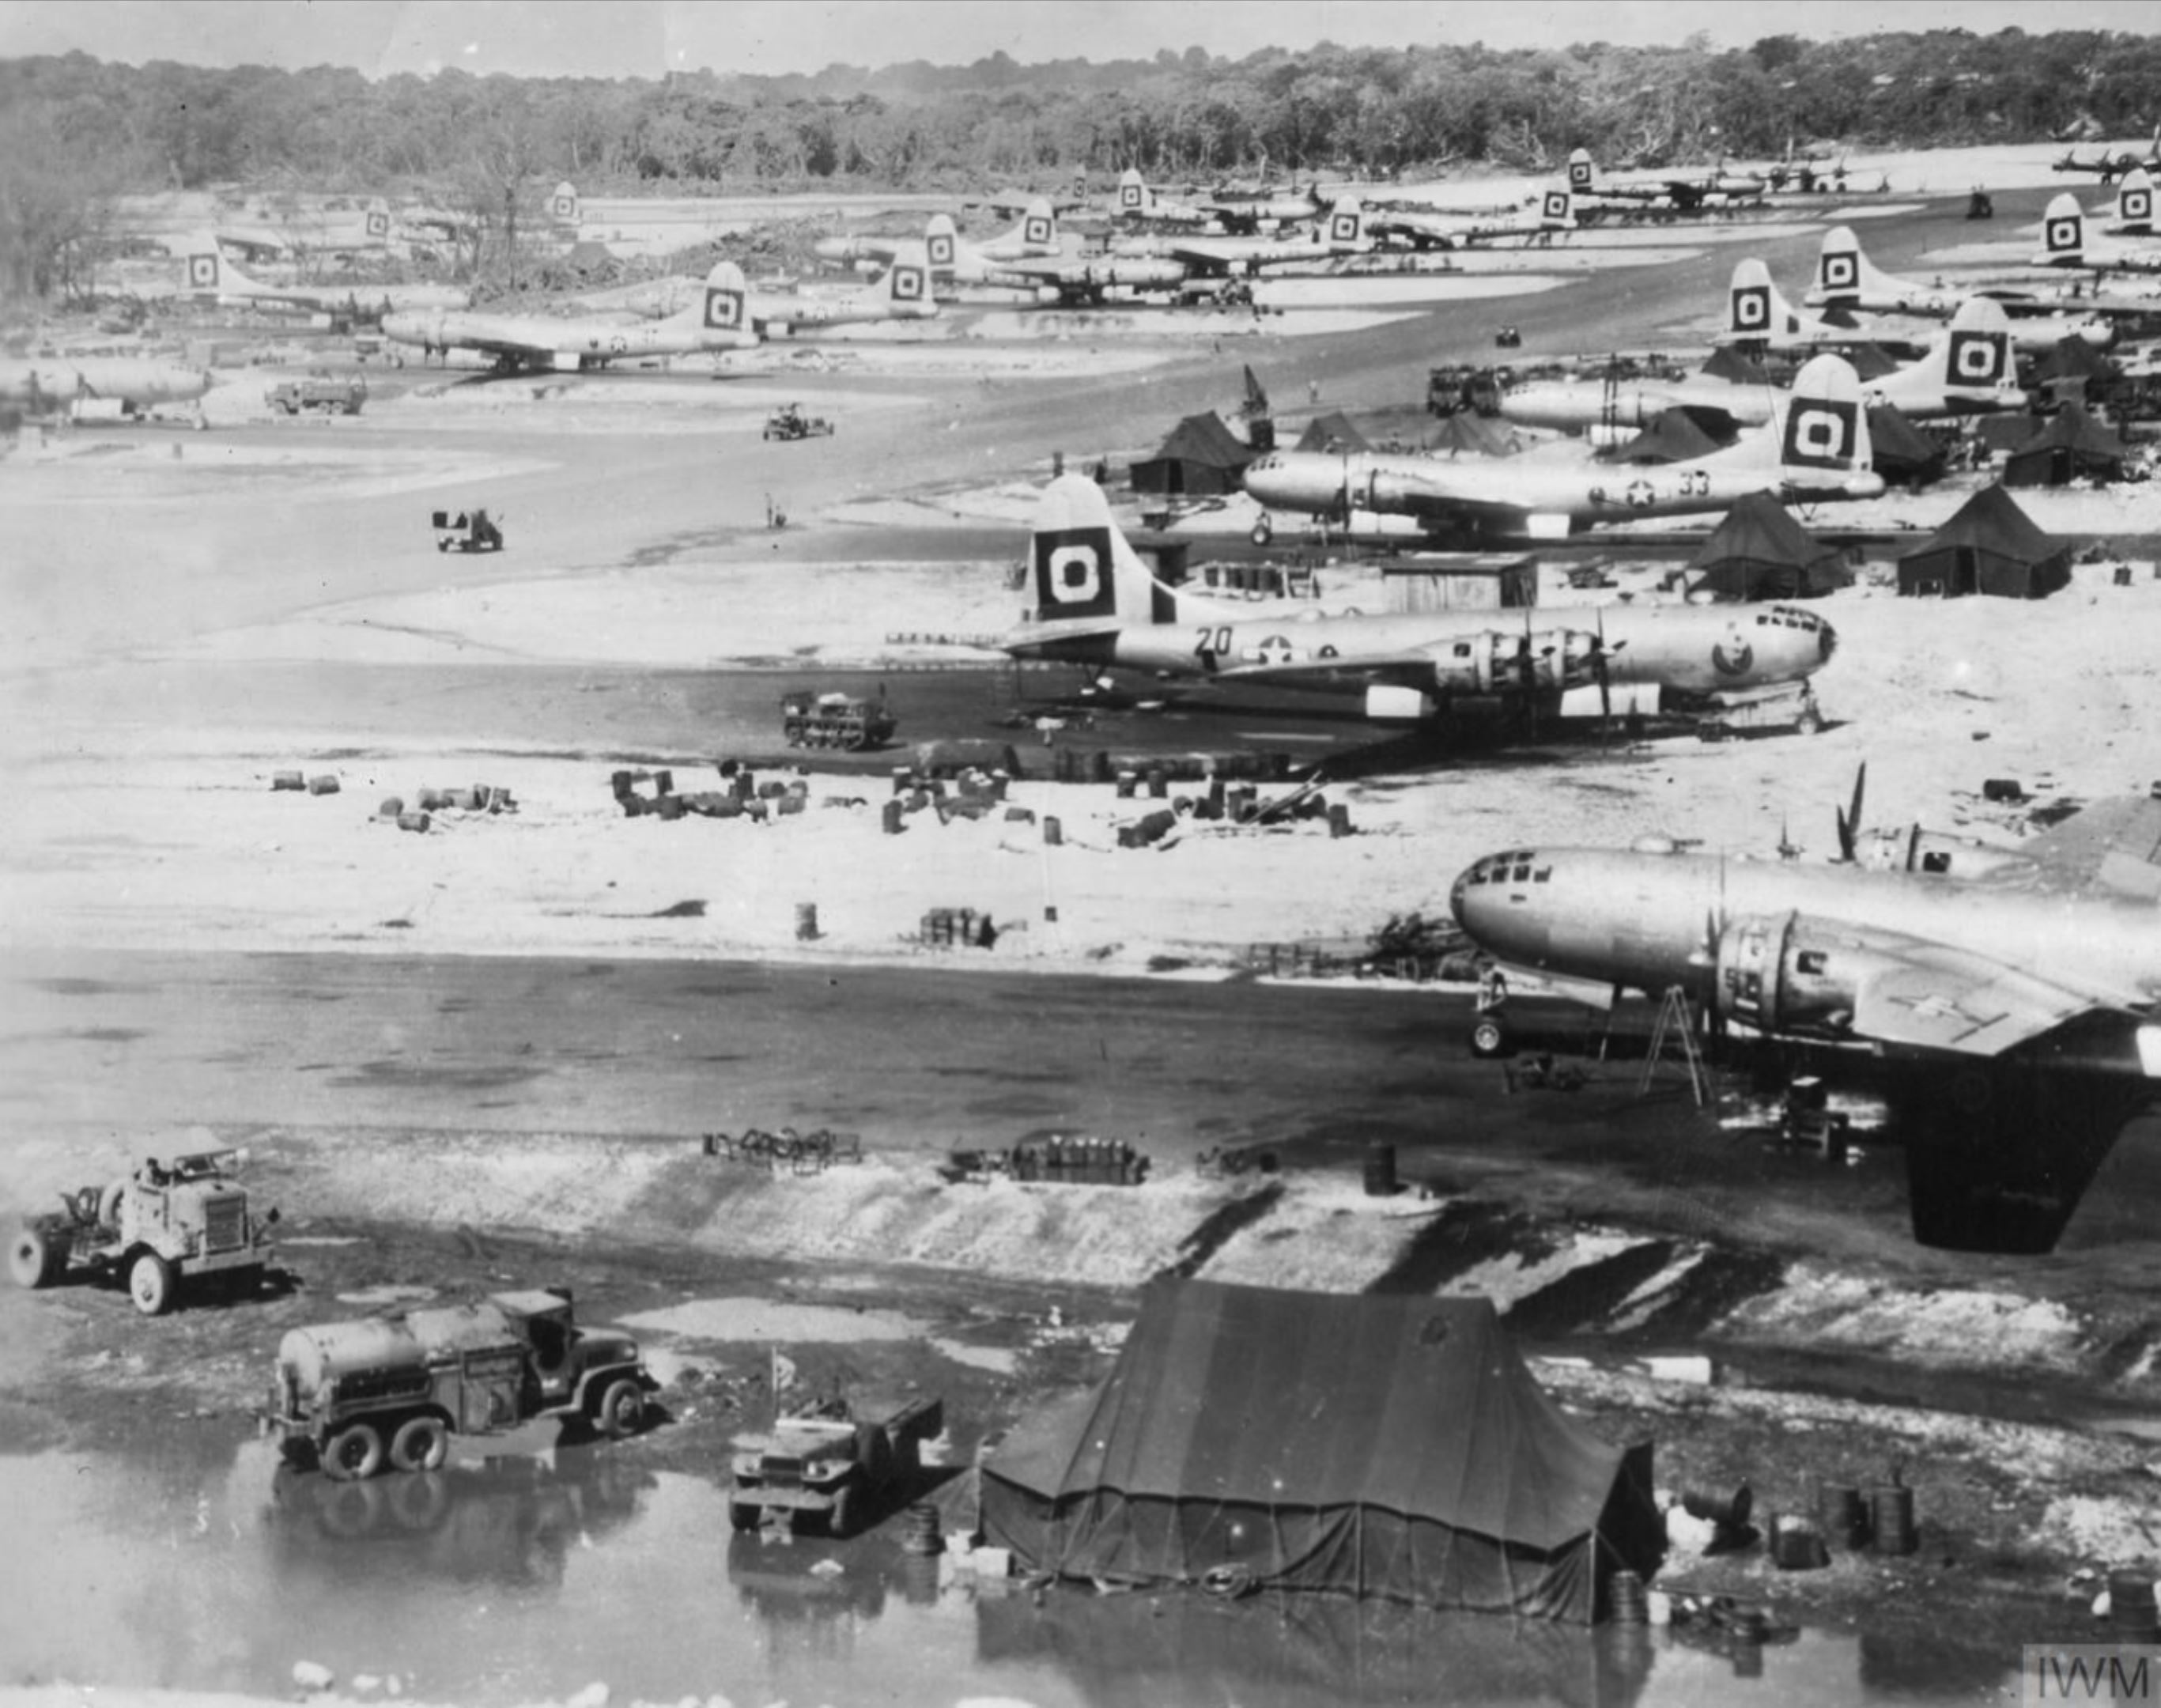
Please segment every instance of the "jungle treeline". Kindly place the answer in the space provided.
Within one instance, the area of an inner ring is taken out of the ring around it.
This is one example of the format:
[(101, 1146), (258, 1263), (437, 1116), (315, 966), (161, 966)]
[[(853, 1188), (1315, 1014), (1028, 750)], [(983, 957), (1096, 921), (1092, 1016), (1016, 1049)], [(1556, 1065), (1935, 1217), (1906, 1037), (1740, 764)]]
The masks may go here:
[(258, 190), (373, 194), (418, 190), (501, 219), (563, 177), (590, 193), (715, 194), (806, 187), (953, 190), (1041, 185), (1131, 167), (1173, 184), (1237, 179), (1412, 178), (1469, 161), (1539, 171), (1582, 145), (1615, 167), (1774, 158), (1805, 142), (1852, 149), (2044, 141), (2077, 128), (2108, 138), (2146, 134), (2161, 103), (2161, 37), (2086, 31), (2033, 34), (2014, 29), (1985, 35), (1955, 30), (1815, 42), (1787, 34), (1721, 50), (1700, 36), (1655, 49), (1591, 44), (1496, 52), (1476, 45), (1258, 51), (1240, 59), (1164, 50), (1149, 60), (1019, 65), (1002, 54), (960, 68), (914, 63), (871, 71), (836, 65), (815, 76), (758, 78), (703, 70), (650, 80), (481, 77), (455, 70), (371, 79), (353, 70), (119, 65), (80, 55), (0, 60), (0, 265), (19, 287), (41, 271), (64, 206), (113, 194), (237, 184)]

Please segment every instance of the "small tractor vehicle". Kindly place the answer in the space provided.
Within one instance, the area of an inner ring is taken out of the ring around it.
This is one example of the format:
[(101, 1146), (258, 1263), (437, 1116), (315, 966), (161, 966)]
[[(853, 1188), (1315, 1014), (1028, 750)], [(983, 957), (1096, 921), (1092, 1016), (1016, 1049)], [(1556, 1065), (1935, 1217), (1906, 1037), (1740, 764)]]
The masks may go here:
[(566, 1289), (496, 1293), (461, 1306), (427, 1309), (289, 1330), (281, 1341), (264, 1424), (289, 1459), (312, 1450), (326, 1475), (337, 1481), (361, 1481), (383, 1469), (428, 1471), (445, 1462), (450, 1434), (495, 1435), (544, 1417), (581, 1420), (612, 1438), (631, 1435), (647, 1422), (646, 1394), (656, 1388), (632, 1336), (617, 1328), (577, 1328)]
[(124, 1276), (135, 1308), (145, 1315), (160, 1315), (171, 1307), (180, 1284), (215, 1275), (250, 1288), (262, 1278), (279, 1211), (252, 1216), (247, 1190), (232, 1177), (245, 1153), (229, 1150), (180, 1156), (167, 1168), (154, 1159), (102, 1189), (92, 1185), (62, 1196), (64, 1210), (27, 1219), (9, 1247), (9, 1269), (18, 1284), (34, 1289), (51, 1286), (75, 1270)]
[(826, 418), (805, 416), (799, 404), (791, 403), (773, 412), (763, 424), (763, 437), (768, 440), (797, 440), (816, 436), (828, 436), (836, 433), (835, 424)]
[(485, 508), (476, 508), (468, 513), (434, 512), (432, 520), (438, 551), (482, 552), (502, 550), (505, 540), (500, 528)]
[(882, 698), (877, 700), (853, 699), (843, 694), (799, 690), (784, 695), (781, 701), (784, 737), (789, 745), (858, 751), (883, 746), (892, 738), (898, 724)]
[(735, 1487), (730, 1497), (732, 1526), (739, 1532), (758, 1529), (768, 1513), (778, 1513), (790, 1530), (807, 1515), (835, 1538), (848, 1537), (863, 1523), (870, 1507), (905, 1495), (920, 1472), (922, 1442), (937, 1437), (943, 1430), (942, 1399), (920, 1396), (881, 1416), (856, 1419), (845, 1403), (835, 1403), (823, 1414), (778, 1418), (769, 1436), (739, 1439), (733, 1464)]

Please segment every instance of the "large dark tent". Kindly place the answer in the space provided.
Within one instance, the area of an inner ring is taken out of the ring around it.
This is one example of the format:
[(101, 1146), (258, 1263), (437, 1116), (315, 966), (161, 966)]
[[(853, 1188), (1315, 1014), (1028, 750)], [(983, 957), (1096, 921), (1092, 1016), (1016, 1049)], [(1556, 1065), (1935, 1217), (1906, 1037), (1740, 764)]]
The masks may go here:
[(2008, 487), (2059, 487), (2080, 476), (2106, 482), (2120, 479), (2132, 451), (2111, 430), (2092, 420), (2080, 404), (2068, 402), (2034, 435), (2007, 450), (2002, 482)]
[(1502, 456), (1513, 454), (1521, 448), (1521, 436), (1516, 428), (1505, 419), (1466, 412), (1458, 412), (1438, 420), (1424, 435), (1426, 448), (1453, 458), (1465, 453), (1487, 456)]
[(1216, 413), (1210, 412), (1181, 419), (1153, 458), (1132, 465), (1133, 488), (1137, 492), (1180, 495), (1214, 496), (1238, 491), (1242, 471), (1256, 453), (1236, 436)]
[(1898, 592), (1903, 596), (1960, 596), (1976, 593), (2018, 598), (2040, 598), (2068, 584), (2070, 546), (2041, 531), (1998, 483), (1980, 489), (1929, 540), (1898, 558)]
[(1690, 572), (1700, 572), (1690, 592), (1708, 592), (1721, 599), (1736, 601), (1778, 600), (1817, 596), (1851, 584), (1852, 576), (1838, 549), (1817, 542), (1767, 492), (1745, 494), (1729, 510), (1689, 565)]
[(1869, 407), (1866, 411), (1875, 470), (1888, 482), (1904, 483), (1918, 488), (1940, 476), (1948, 459), (1945, 447), (1920, 430), (1895, 406), (1887, 403)]
[(1369, 442), (1346, 415), (1337, 410), (1312, 419), (1296, 443), (1295, 449), (1301, 451), (1323, 451), (1354, 452), (1369, 450)]
[(1769, 371), (1761, 361), (1745, 353), (1737, 346), (1726, 345), (1716, 348), (1700, 370), (1701, 376), (1724, 379), (1737, 384), (1751, 384), (1767, 387), (1772, 383)]
[(1602, 1611), (1606, 1581), (1616, 1569), (1652, 1573), (1663, 1556), (1663, 1528), (1651, 1494), (1651, 1444), (1612, 1447), (1566, 1417), (1537, 1385), (1484, 1299), (1320, 1294), (1189, 1281), (1153, 1286), (1112, 1372), (1094, 1392), (1026, 1419), (981, 1466), (981, 1523), (989, 1543), (1008, 1548), (1026, 1570), (1132, 1583), (1208, 1583), (1324, 1591), (1590, 1623)]
[(1684, 408), (1672, 408), (1662, 411), (1631, 440), (1611, 452), (1611, 461), (1624, 463), (1669, 463), (1693, 460), (1718, 450), (1718, 444)]

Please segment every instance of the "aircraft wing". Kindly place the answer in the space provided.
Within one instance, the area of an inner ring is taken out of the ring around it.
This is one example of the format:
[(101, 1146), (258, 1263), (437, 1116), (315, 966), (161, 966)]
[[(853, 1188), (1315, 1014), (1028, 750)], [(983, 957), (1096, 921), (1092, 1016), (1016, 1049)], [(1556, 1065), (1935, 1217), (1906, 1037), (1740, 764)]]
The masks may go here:
[(1856, 990), (1852, 1029), (1857, 1035), (1879, 1044), (1996, 1058), (2104, 1003), (2100, 997), (2026, 973), (1987, 956), (1917, 940), (1868, 938), (1872, 946), (1889, 950), (1890, 966), (1863, 979)]
[(2161, 800), (2149, 795), (2122, 797), (2097, 801), (2018, 846), (2023, 863), (2006, 869), (2003, 883), (2049, 893), (2070, 893), (2096, 888), (2148, 899), (2161, 898)]

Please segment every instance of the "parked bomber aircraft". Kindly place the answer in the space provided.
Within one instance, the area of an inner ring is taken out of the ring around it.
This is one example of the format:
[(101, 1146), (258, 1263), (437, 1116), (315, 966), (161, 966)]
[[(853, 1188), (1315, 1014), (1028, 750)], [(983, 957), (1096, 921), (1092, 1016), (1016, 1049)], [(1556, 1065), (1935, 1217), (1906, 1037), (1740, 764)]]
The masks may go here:
[(1117, 261), (1148, 258), (1173, 260), (1185, 268), (1188, 278), (1220, 278), (1253, 274), (1276, 266), (1324, 260), (1335, 257), (1367, 253), (1373, 247), (1362, 208), (1354, 199), (1339, 201), (1320, 226), (1304, 235), (1288, 237), (1248, 237), (1177, 235), (1121, 239), (1114, 242), (1112, 258)]
[(1962, 290), (1940, 284), (1930, 286), (1885, 274), (1867, 258), (1851, 227), (1840, 227), (1827, 232), (1820, 243), (1815, 282), (1804, 297), (1805, 305), (1829, 310), (1902, 314), (1938, 319), (1948, 319), (1974, 296), (1984, 294), (2000, 303), (2011, 320), (2015, 349), (2047, 348), (2070, 336), (2101, 347), (2113, 341), (2113, 331), (2106, 317), (2109, 307), (2099, 302), (2078, 304), (2084, 314), (2054, 313), (2057, 305), (2013, 292)]
[[(1888, 404), (1915, 420), (2024, 409), (2026, 399), (2016, 380), (2013, 325), (2001, 305), (1987, 297), (1969, 298), (1932, 337), (1919, 360), (1866, 383), (1864, 398), (1872, 407)], [(1870, 341), (1867, 334), (1852, 328), (1838, 327), (1801, 314), (1784, 301), (1760, 262), (1745, 261), (1737, 267), (1730, 297), (1729, 331), (1720, 341), (1798, 348), (1846, 347)]]
[(1829, 625), (1811, 613), (1782, 607), (1618, 606), (1545, 611), (1328, 615), (1308, 608), (1257, 616), (1252, 609), (1195, 597), (1156, 580), (1116, 527), (1100, 487), (1075, 474), (1053, 480), (1038, 508), (1031, 543), (1034, 618), (1000, 642), (1010, 655), (1268, 687), (1362, 695), (1367, 717), (1414, 721), (1446, 713), (1465, 700), (1502, 701), (1596, 716), (1624, 692), (1633, 710), (1657, 710), (1661, 695), (1704, 700), (1804, 680), (1830, 659), (1836, 640)]
[(1723, 164), (1706, 172), (1682, 172), (1627, 180), (1601, 180), (1589, 150), (1579, 147), (1570, 156), (1567, 171), (1568, 185), (1580, 200), (1590, 202), (1616, 201), (1667, 206), (1687, 213), (1760, 200), (1769, 185), (1761, 174), (1730, 171)]
[(471, 292), (464, 287), (430, 284), (374, 284), (340, 286), (266, 285), (247, 276), (225, 259), (215, 238), (203, 234), (191, 242), (185, 260), (186, 294), (212, 298), (227, 305), (252, 305), (343, 316), (357, 321), (376, 321), (390, 314), (419, 310), (463, 309), (471, 302)]
[(562, 318), (446, 310), (385, 315), (382, 331), (393, 341), (420, 346), (424, 359), (458, 347), (493, 355), (499, 368), (573, 371), (604, 367), (610, 361), (648, 356), (688, 354), (754, 347), (760, 341), (751, 327), (745, 278), (735, 263), (722, 261), (708, 273), (699, 305), (669, 319), (628, 325), (610, 317)]
[(155, 405), (198, 401), (210, 390), (213, 380), (209, 370), (143, 357), (107, 357), (0, 361), (0, 407), (32, 417), (71, 416), (86, 404), (100, 401), (117, 404), (123, 414), (134, 414)]
[(2053, 164), (2052, 170), (2060, 173), (2085, 173), (2096, 175), (2103, 185), (2141, 168), (2152, 171), (2161, 171), (2161, 123), (2157, 123), (2153, 138), (2143, 156), (2127, 148), (2101, 151), (2082, 160), (2073, 149)]
[(1573, 190), (1565, 181), (1548, 189), (1529, 206), (1497, 213), (1457, 213), (1403, 207), (1368, 212), (1366, 228), (1378, 238), (1400, 237), (1419, 249), (1445, 249), (1509, 237), (1528, 237), (1575, 230), (1578, 224)]
[(785, 336), (805, 328), (816, 329), (845, 325), (934, 318), (939, 311), (921, 249), (918, 247), (908, 258), (898, 259), (866, 288), (831, 295), (761, 295), (750, 299), (751, 321), (761, 333), (777, 328)]
[(1775, 863), (1701, 853), (1565, 848), (1514, 849), (1479, 860), (1455, 880), (1450, 906), (1468, 935), (1501, 964), (1560, 980), (1588, 1000), (1606, 1001), (1616, 989), (1685, 992), (1718, 1020), (1777, 1040), (1865, 1053), (1887, 1076), (1894, 1124), (1905, 1140), (1914, 1232), (1924, 1245), (2031, 1253), (2052, 1249), (2125, 1121), (2154, 1096), (2161, 1073), (2161, 914), (2150, 898), (2130, 902), (2092, 892), (2038, 895), (1986, 877), (1966, 883), (1935, 872)]
[[(1728, 326), (1716, 341), (1783, 350), (1847, 349), (1868, 342), (1891, 352), (1908, 351), (1925, 359), (1941, 340), (1940, 328), (1931, 322), (1955, 317), (1967, 302), (1981, 298), (1997, 305), (2013, 351), (2044, 354), (2070, 336), (2102, 348), (2113, 341), (2114, 331), (2104, 317), (2042, 314), (2018, 315), (2018, 304), (1974, 291), (1955, 297), (1939, 315), (1912, 310), (1867, 310), (1897, 318), (1862, 322), (1854, 319), (1853, 305), (1844, 299), (1825, 303), (1825, 320), (1805, 314), (1785, 299), (1762, 263), (1750, 259), (1737, 264), (1729, 293)], [(1847, 249), (1831, 252), (1833, 273), (1841, 278), (1856, 271), (1846, 265), (1846, 256), (1859, 258), (1858, 244), (1847, 232)], [(1820, 251), (1818, 278), (1825, 273), (1824, 251)], [(1768, 336), (1752, 329), (1768, 323)], [(1994, 317), (1982, 317), (1992, 327)]]
[(1815, 503), (1879, 497), (1885, 485), (1875, 471), (1860, 384), (1851, 367), (1835, 355), (1816, 357), (1801, 370), (1792, 392), (1774, 402), (1771, 422), (1732, 446), (1694, 461), (1645, 468), (1576, 464), (1445, 461), (1420, 456), (1288, 451), (1269, 453), (1247, 466), (1245, 489), (1266, 508), (1341, 518), (1359, 510), (1414, 516), (1435, 534), (1554, 539), (1600, 522), (1723, 511), (1743, 494), (1766, 491), (1788, 502)]
[(1742, 428), (1767, 425), (1783, 393), (1768, 384), (1735, 383), (1705, 374), (1673, 381), (1649, 379), (1610, 380), (1587, 378), (1529, 380), (1511, 385), (1499, 394), (1498, 412), (1507, 421), (1579, 434), (1606, 430), (1634, 431), (1649, 425), (1667, 409), (1682, 409), (1717, 437), (1728, 438)]
[(982, 282), (985, 269), (997, 263), (1032, 258), (1058, 256), (1061, 247), (1056, 217), (1050, 199), (1041, 196), (1030, 203), (1013, 230), (977, 245), (962, 240), (950, 214), (933, 215), (922, 239), (904, 239), (867, 234), (817, 239), (812, 248), (820, 259), (844, 264), (879, 263), (878, 271), (920, 243), (934, 281), (951, 277), (961, 282)]
[(2124, 245), (2092, 236), (2087, 229), (2086, 218), (2074, 195), (2067, 192), (2053, 198), (2044, 211), (2042, 224), (2044, 249), (2033, 258), (2036, 264), (2054, 267), (2143, 273), (2161, 271), (2161, 247)]

